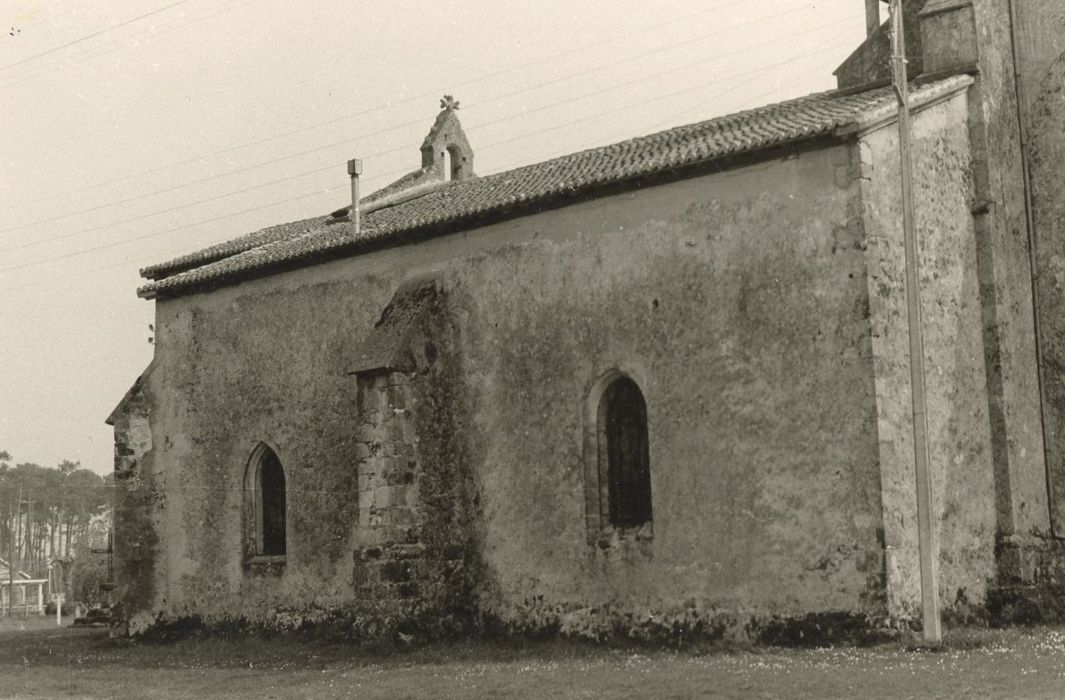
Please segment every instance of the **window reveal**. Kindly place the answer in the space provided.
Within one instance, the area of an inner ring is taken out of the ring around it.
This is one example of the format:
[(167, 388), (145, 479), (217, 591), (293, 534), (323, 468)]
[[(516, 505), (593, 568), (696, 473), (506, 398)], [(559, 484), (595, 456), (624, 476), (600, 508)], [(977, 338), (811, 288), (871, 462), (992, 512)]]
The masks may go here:
[(652, 520), (652, 513), (646, 405), (643, 396), (635, 382), (627, 377), (619, 377), (607, 387), (600, 404), (600, 452), (605, 448), (610, 524), (617, 526), (638, 526)]
[(266, 449), (261, 459), (259, 479), (261, 512), (260, 543), (259, 553), (263, 555), (284, 555), (286, 551), (286, 488), (284, 471), (278, 458), (272, 450)]

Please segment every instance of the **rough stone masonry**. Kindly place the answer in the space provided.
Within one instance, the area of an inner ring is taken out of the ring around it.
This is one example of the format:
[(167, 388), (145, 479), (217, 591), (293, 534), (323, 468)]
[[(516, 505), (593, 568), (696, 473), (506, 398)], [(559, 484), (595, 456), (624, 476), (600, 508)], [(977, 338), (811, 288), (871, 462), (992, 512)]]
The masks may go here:
[[(489, 631), (668, 640), (730, 636), (778, 640), (894, 629), (916, 623), (919, 603), (908, 345), (903, 266), (897, 105), (881, 70), (887, 33), (882, 26), (839, 68), (840, 89), (478, 178), (454, 100), (446, 101), (417, 155), (421, 167), (362, 201), (363, 227), (355, 230), (348, 210), (271, 228), (146, 269), (143, 295), (156, 301), (155, 359), (110, 417), (116, 432), (116, 553), (123, 612), (134, 632), (184, 620), (288, 629), (330, 623), (361, 637)], [(1058, 42), (1065, 16), (1050, 2), (912, 0), (905, 13), (912, 49), (915, 174), (940, 593), (950, 620), (1025, 619), (1054, 614), (1062, 583), (1059, 367), (1061, 238), (1055, 193), (1063, 135), (1054, 105), (1065, 79)], [(266, 509), (257, 457), (268, 447), (284, 470), (284, 512), (267, 514), (286, 529), (283, 554), (257, 554)], [(621, 377), (636, 386), (644, 409), (636, 437), (607, 429), (605, 393)], [(620, 466), (612, 439), (644, 444), (649, 480), (644, 487)], [(638, 487), (651, 506), (639, 522), (619, 521), (615, 502)]]

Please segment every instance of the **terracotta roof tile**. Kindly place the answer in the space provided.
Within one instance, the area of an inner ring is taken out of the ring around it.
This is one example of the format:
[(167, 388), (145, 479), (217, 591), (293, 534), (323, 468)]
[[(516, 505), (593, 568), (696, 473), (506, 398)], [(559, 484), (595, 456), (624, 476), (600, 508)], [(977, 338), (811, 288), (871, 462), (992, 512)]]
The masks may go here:
[[(365, 213), (358, 236), (348, 220), (325, 216), (275, 226), (142, 270), (144, 276), (157, 279), (138, 290), (141, 296), (177, 295), (196, 288), (239, 280), (253, 274), (262, 274), (277, 265), (299, 266), (332, 255), (345, 255), (393, 244), (429, 228), (474, 223), (486, 215), (500, 216), (519, 205), (546, 201), (551, 198), (732, 156), (837, 133), (841, 129), (860, 126), (872, 114), (884, 116), (893, 113), (894, 94), (890, 86), (853, 94), (834, 92), (820, 93), (672, 129), (506, 171), (430, 189), (420, 196)], [(910, 95), (916, 104), (967, 87), (972, 79), (960, 76), (915, 87)]]

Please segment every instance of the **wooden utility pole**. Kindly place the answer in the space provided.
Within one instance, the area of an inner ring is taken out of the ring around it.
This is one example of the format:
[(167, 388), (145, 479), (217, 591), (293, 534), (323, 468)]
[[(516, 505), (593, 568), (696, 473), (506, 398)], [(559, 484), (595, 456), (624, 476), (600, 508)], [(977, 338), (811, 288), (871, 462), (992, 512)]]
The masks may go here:
[(905, 50), (904, 19), (900, 0), (889, 0), (891, 12), (893, 67), (893, 82), (899, 105), (899, 136), (904, 239), (907, 316), (909, 325), (911, 384), (921, 590), (922, 598), (923, 638), (927, 645), (939, 645), (942, 640), (938, 585), (938, 557), (935, 527), (932, 516), (932, 503), (925, 388), (923, 329), (920, 302), (919, 262), (912, 177), (911, 139), (907, 66)]
[(23, 502), (22, 495), (22, 479), (19, 480), (18, 498), (16, 504), (17, 528), (17, 533), (15, 545), (16, 547), (15, 553), (19, 561), (18, 567), (21, 568), (21, 561), (23, 549), (23, 533), (22, 506)]
[[(20, 570), (33, 569), (34, 563), (34, 553), (32, 545), (33, 541), (32, 510), (33, 500), (26, 501), (27, 506), (27, 510), (25, 532), (23, 537), (24, 541), (20, 561)], [(28, 568), (25, 560), (28, 557), (30, 561)]]
[(11, 501), (9, 499), (9, 506), (7, 515), (4, 521), (7, 534), (9, 576), (8, 595), (6, 601), (6, 607), (5, 611), (10, 617), (11, 593), (13, 586), (12, 574), (11, 570), (13, 559), (13, 552), (12, 545), (14, 533), (14, 524), (13, 520), (8, 526), (8, 519), (12, 518), (13, 509)]
[[(9, 556), (8, 565), (9, 571), (7, 616), (12, 616), (14, 601), (14, 585), (15, 555), (17, 539), (18, 539), (14, 532), (8, 534), (15, 535), (9, 538)], [(15, 519), (12, 525), (13, 530), (19, 523), (19, 517), (21, 509), (22, 483), (20, 478), (19, 484), (18, 499), (13, 505), (12, 512)]]

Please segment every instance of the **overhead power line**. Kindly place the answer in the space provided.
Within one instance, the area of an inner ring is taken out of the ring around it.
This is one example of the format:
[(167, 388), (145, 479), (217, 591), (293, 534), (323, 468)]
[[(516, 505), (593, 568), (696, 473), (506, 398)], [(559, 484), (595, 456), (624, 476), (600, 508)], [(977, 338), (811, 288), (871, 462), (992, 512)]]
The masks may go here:
[[(67, 195), (80, 193), (138, 177), (193, 163), (199, 163), (210, 158), (337, 123), (392, 107), (440, 95), (440, 88), (393, 102), (381, 104), (352, 113), (263, 138), (210, 152), (202, 155), (173, 162), (103, 181), (18, 203), (0, 207), (0, 211), (32, 204)], [(749, 0), (730, 0), (691, 14), (669, 20), (625, 34), (609, 38), (549, 55), (511, 67), (491, 72), (454, 84), (450, 89), (468, 86), (546, 62), (554, 63), (568, 56), (636, 36), (641, 36), (657, 29), (718, 11), (736, 5), (747, 4)], [(718, 34), (738, 27), (734, 26), (714, 33)]]
[[(10, 267), (0, 269), (0, 273), (22, 269), (45, 263), (79, 256), (94, 252), (113, 248), (130, 243), (149, 239), (195, 226), (211, 223), (240, 215), (299, 200), (340, 189), (341, 186), (301, 194), (287, 199), (272, 202), (268, 204), (230, 213), (202, 221), (195, 222), (156, 232), (114, 242), (90, 248)], [(341, 187), (348, 188), (347, 183)]]
[[(216, 195), (211, 197), (129, 218), (116, 222), (106, 223), (90, 228), (55, 236), (39, 242), (52, 242), (128, 223), (139, 221), (159, 215), (181, 210), (194, 206), (249, 192), (269, 186), (280, 184), (321, 172), (338, 169), (336, 165), (330, 165), (318, 169), (279, 179), (238, 190)], [(32, 243), (10, 248), (0, 249), (0, 253), (30, 247), (36, 243)]]
[[(542, 105), (530, 110), (525, 110), (471, 126), (475, 129), (493, 125), (613, 91), (628, 86), (750, 51), (854, 20), (859, 15), (853, 15), (785, 37), (780, 37), (736, 50), (630, 80), (577, 96)], [(0, 233), (18, 230), (148, 198), (160, 194), (171, 192), (301, 156), (335, 147), (357, 140), (423, 122), (423, 119), (417, 119), (358, 136), (246, 167), (116, 201), (0, 230)], [(24, 249), (74, 237), (110, 227), (142, 220), (161, 214), (171, 212), (300, 178), (332, 169), (332, 164), (283, 178), (150, 213), (0, 249), (0, 252)], [(364, 159), (404, 150), (409, 146), (405, 145), (364, 155)], [(548, 83), (543, 83), (523, 90), (513, 91), (502, 97), (509, 96), (540, 87)], [(592, 71), (585, 71), (577, 75), (585, 74)]]
[[(224, 219), (299, 200), (348, 187), (347, 183), (333, 187), (314, 191), (264, 205), (250, 208), (201, 221), (193, 222), (161, 231), (121, 240), (90, 248), (32, 261), (18, 265), (0, 268), (0, 272), (14, 271), (60, 260), (67, 259), (148, 239), (185, 229), (216, 222)], [(626, 111), (637, 105), (627, 104), (616, 109), (602, 112), (568, 122), (482, 146), (480, 150), (486, 150), (581, 123)], [(793, 62), (795, 57), (787, 60), (700, 84), (660, 96), (656, 100), (661, 100), (689, 93), (716, 84), (744, 76), (756, 76)], [(841, 43), (805, 54), (800, 58), (805, 58), (848, 46), (849, 42)], [(371, 181), (406, 172), (404, 169), (378, 175), (367, 180)], [(733, 86), (730, 91), (740, 86)]]
[[(481, 150), (485, 150), (571, 126), (619, 113), (633, 108), (635, 105), (627, 104), (615, 109), (598, 113), (556, 125), (531, 133), (517, 136), (481, 147)], [(792, 62), (794, 58), (742, 73), (736, 74), (717, 80), (661, 95), (656, 100), (666, 99), (696, 91), (710, 85), (726, 81), (738, 77), (751, 75), (756, 76)], [(836, 50), (848, 46), (853, 46), (852, 42), (843, 42), (802, 56), (804, 58), (809, 56)], [(752, 82), (749, 80), (742, 84)], [(725, 92), (733, 90), (736, 86)]]
[[(13, 17), (5, 22), (15, 28), (24, 29), (37, 25), (45, 21), (54, 19), (58, 14), (68, 14), (70, 11), (62, 13), (54, 13), (55, 9), (67, 3), (62, 0), (46, 5), (45, 9), (48, 13), (47, 16), (36, 18), (29, 22), (23, 23), (19, 22)], [(40, 11), (29, 11), (29, 14), (36, 14)]]
[(48, 55), (122, 27), (161, 13), (173, 8), (187, 3), (192, 0), (177, 0), (177, 1), (158, 9), (105, 28), (39, 53), (0, 67), (1, 72), (44, 56)]
[[(678, 122), (683, 118), (697, 111), (706, 109), (706, 100), (700, 100), (697, 104), (670, 116), (653, 124), (649, 129), (653, 132), (667, 127)], [(840, 44), (826, 47), (837, 36), (832, 36), (814, 45), (805, 53), (797, 58), (804, 59), (845, 46)], [(778, 90), (780, 86), (750, 97), (745, 101), (750, 105), (757, 105), (760, 100), (772, 94)], [(798, 75), (790, 77), (790, 82), (794, 82), (800, 79), (808, 77), (823, 70), (823, 66), (819, 65)], [(752, 82), (751, 80), (745, 80), (728, 89), (714, 96), (716, 98), (723, 94), (731, 92)], [(765, 69), (770, 70), (777, 67), (781, 67), (782, 64), (772, 64)], [(793, 60), (788, 60), (784, 65), (796, 62)], [(825, 47), (824, 51), (817, 50)], [(852, 15), (852, 19), (857, 17)]]
[(177, 17), (153, 26), (148, 32), (130, 34), (97, 46), (93, 46), (75, 54), (58, 56), (18, 73), (0, 77), (8, 82), (0, 83), (0, 89), (5, 89), (33, 81), (39, 81), (42, 77), (62, 68), (64, 63), (76, 62), (80, 63), (106, 55), (127, 47), (130, 41), (142, 36), (154, 39), (174, 31), (248, 5), (259, 0), (247, 0), (243, 2), (229, 2), (220, 6), (209, 6), (188, 14)]

